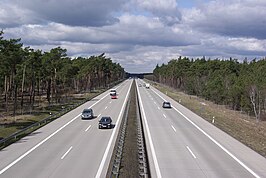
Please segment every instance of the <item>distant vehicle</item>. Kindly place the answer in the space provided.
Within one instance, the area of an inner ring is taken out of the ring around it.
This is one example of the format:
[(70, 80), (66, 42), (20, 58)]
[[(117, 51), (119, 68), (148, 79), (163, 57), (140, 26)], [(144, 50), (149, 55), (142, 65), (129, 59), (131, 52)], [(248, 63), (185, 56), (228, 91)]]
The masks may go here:
[(145, 86), (148, 90), (150, 88), (150, 84), (148, 83), (147, 82)]
[(111, 99), (117, 99), (118, 98), (116, 94), (112, 94), (111, 97)]
[(111, 89), (110, 91), (110, 95), (116, 95), (117, 94), (115, 89)]
[(170, 102), (165, 102), (167, 101), (163, 102), (163, 106), (161, 107), (166, 108), (171, 108), (171, 106)]
[(99, 129), (106, 128), (112, 128), (112, 121), (111, 117), (103, 116), (105, 117), (102, 117), (99, 121)]
[(140, 84), (137, 85), (140, 87), (142, 87), (142, 85)]
[(84, 119), (92, 119), (94, 117), (93, 112), (93, 110), (91, 109), (84, 109), (81, 115), (81, 118)]

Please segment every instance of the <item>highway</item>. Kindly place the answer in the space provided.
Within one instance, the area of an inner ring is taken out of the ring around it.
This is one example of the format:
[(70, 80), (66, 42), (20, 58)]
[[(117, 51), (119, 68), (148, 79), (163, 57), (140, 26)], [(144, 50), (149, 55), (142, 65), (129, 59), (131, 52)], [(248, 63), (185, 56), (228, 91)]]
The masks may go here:
[[(37, 130), (30, 135), (11, 145), (0, 151), (0, 178), (62, 178), (105, 177), (111, 157), (124, 109), (133, 80), (127, 80), (115, 87), (118, 92), (118, 99), (111, 99), (108, 90), (95, 98), (45, 126)], [(136, 80), (142, 118), (151, 174), (151, 178), (194, 177), (214, 178), (217, 177), (221, 178), (236, 177), (246, 178), (253, 177), (266, 177), (266, 159), (249, 148), (195, 114), (156, 89), (152, 86), (147, 90), (143, 85), (139, 88), (138, 84), (143, 84), (143, 80)], [(111, 116), (115, 125), (113, 129), (98, 130), (98, 121), (101, 116)], [(97, 118), (90, 120), (81, 120), (80, 116), (83, 108), (92, 108)], [(173, 107), (170, 109), (163, 109), (162, 106), (163, 101), (170, 101)]]
[[(133, 80), (128, 80), (117, 86), (118, 99), (111, 99), (108, 91), (105, 92), (88, 102), (34, 132), (30, 135), (11, 145), (0, 151), (0, 178), (47, 178), (49, 177), (58, 178), (64, 177), (65, 178), (105, 177), (111, 157), (115, 141), (125, 105), (128, 97), (130, 88)], [(113, 129), (98, 129), (98, 121), (101, 116), (111, 116), (112, 120), (115, 125)], [(92, 108), (97, 118), (90, 120), (81, 120), (80, 114), (84, 108)]]
[[(153, 87), (146, 89), (143, 84), (143, 80), (138, 80), (137, 84), (141, 110), (144, 127), (150, 167), (151, 173), (151, 177), (165, 178), (180, 177), (208, 177), (213, 178), (218, 177), (222, 178), (237, 177), (245, 178), (256, 177), (266, 177), (266, 159), (217, 128), (170, 98)], [(172, 105), (172, 109), (166, 109), (162, 108), (163, 101), (170, 101)]]

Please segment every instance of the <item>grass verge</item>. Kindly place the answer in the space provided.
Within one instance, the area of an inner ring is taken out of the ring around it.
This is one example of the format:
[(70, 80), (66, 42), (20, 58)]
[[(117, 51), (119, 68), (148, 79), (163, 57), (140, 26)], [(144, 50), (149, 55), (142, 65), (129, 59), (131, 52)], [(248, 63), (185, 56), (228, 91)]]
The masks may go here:
[(64, 103), (48, 106), (48, 103), (42, 103), (38, 108), (37, 106), (31, 114), (17, 115), (15, 117), (9, 116), (4, 117), (0, 118), (0, 140), (9, 136), (27, 127), (44, 119), (52, 115), (62, 111), (73, 106), (78, 103), (81, 103), (82, 101), (86, 101), (96, 96), (104, 91), (105, 90), (97, 90), (97, 91), (90, 93), (86, 93), (77, 95), (73, 95), (69, 103)]

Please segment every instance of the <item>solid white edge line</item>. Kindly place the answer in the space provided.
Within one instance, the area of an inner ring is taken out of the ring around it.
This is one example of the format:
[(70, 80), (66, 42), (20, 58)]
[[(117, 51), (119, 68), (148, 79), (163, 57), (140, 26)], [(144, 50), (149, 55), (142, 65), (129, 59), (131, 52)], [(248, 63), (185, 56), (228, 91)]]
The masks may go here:
[(115, 133), (118, 127), (118, 124), (122, 116), (122, 114), (126, 104), (126, 102), (128, 99), (129, 93), (133, 82), (131, 82), (129, 89), (126, 96), (120, 112), (116, 123), (115, 124), (114, 131), (113, 129), (112, 134), (110, 138), (107, 146), (105, 151), (101, 162), (96, 175), (95, 178), (100, 178), (100, 176), (101, 176), (104, 165), (107, 158), (107, 156), (109, 152), (112, 142), (114, 138)]
[(90, 129), (91, 125), (90, 124), (88, 128), (87, 126), (87, 129), (84, 131), (86, 132)]
[(138, 87), (137, 89), (138, 95), (141, 109), (143, 113), (143, 117), (147, 133), (148, 139), (150, 144), (153, 160), (155, 166), (155, 170), (156, 172), (157, 178), (162, 178), (159, 166), (156, 155), (154, 147), (152, 140), (151, 135), (148, 124), (145, 112), (142, 101), (139, 90), (138, 91)]
[(196, 157), (194, 153), (192, 151), (188, 146), (186, 146), (189, 151), (194, 158), (196, 159)]
[(71, 151), (72, 147), (72, 145), (67, 151), (61, 158), (62, 159), (64, 159), (67, 154)]
[[(260, 178), (260, 176), (258, 175), (252, 170), (242, 162), (235, 156), (224, 147), (217, 141), (208, 134), (192, 121), (187, 117), (180, 111), (178, 110), (173, 106), (172, 107), (181, 115), (189, 122), (201, 132), (206, 136), (219, 147), (231, 157), (243, 167), (255, 177), (258, 178)], [(156, 91), (152, 89), (153, 92), (155, 93), (161, 98), (165, 101), (166, 101), (163, 97), (159, 95)]]
[(48, 140), (64, 128), (80, 116), (82, 114), (80, 114), (74, 118), (61, 127), (53, 133), (40, 142), (29, 150), (14, 161), (0, 171), (0, 176), (3, 173), (18, 162), (33, 151)]
[(171, 124), (172, 129), (176, 132), (176, 130), (174, 126), (172, 125)]
[[(3, 174), (3, 173), (14, 165), (21, 160), (26, 156), (29, 154), (44, 143), (60, 131), (75, 120), (79, 117), (80, 117), (81, 114), (78, 115), (64, 125), (62, 126), (53, 133), (51, 134), (43, 140), (29, 150), (16, 159), (5, 167), (0, 171), (0, 175)], [(91, 107), (95, 105), (99, 102), (104, 98), (108, 96), (110, 94), (108, 93), (99, 100), (89, 107)]]

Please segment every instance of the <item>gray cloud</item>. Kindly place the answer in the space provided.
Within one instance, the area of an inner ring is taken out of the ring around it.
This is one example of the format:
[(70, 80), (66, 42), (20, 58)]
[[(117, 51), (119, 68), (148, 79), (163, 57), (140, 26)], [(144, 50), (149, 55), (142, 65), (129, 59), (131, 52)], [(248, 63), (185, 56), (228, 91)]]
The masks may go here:
[(149, 12), (160, 19), (165, 25), (170, 26), (171, 26), (180, 22), (182, 18), (181, 12), (179, 11), (176, 0), (144, 0), (146, 1), (140, 0), (131, 0), (131, 2), (133, 5), (138, 7)]
[[(35, 24), (40, 24), (49, 22), (53, 22), (60, 23), (72, 26), (98, 26), (111, 25), (119, 21), (117, 18), (112, 15), (119, 10), (125, 2), (125, 0), (66, 0), (48, 0), (50, 1), (37, 0), (31, 1), (33, 0), (10, 0), (10, 2), (7, 1), (0, 3), (6, 6), (4, 6), (5, 11), (3, 15), (7, 18), (0, 17), (0, 22), (7, 27), (12, 25), (12, 26), (24, 24), (28, 23)], [(24, 15), (22, 21), (21, 18), (21, 14)], [(19, 22), (16, 21), (19, 19)]]
[(197, 7), (189, 8), (184, 8), (178, 7), (175, 0), (133, 0), (129, 1), (121, 0), (77, 0), (79, 1), (67, 0), (58, 2), (54, 0), (45, 1), (39, 0), (2, 0), (0, 3), (0, 27), (4, 29), (4, 38), (21, 38), (25, 46), (29, 46), (35, 49), (41, 49), (48, 52), (51, 48), (59, 46), (67, 49), (68, 56), (83, 56), (98, 55), (104, 52), (115, 61), (120, 63), (128, 72), (151, 72), (157, 64), (167, 63), (171, 59), (181, 56), (186, 56), (195, 58), (204, 56), (214, 58), (227, 58), (231, 57), (240, 59), (266, 56), (265, 21), (266, 12), (264, 12), (266, 2), (263, 0), (227, 0), (223, 1), (219, 0), (208, 2)]
[(232, 1), (228, 1), (216, 0), (201, 6), (197, 9), (189, 10), (186, 13), (185, 23), (189, 24), (192, 27), (200, 30), (205, 32), (214, 33), (221, 35), (235, 37), (251, 37), (259, 39), (266, 39), (266, 10), (266, 1), (258, 0), (243, 0), (239, 1), (237, 0)]
[(7, 35), (10, 37), (17, 38), (23, 36), (23, 41), (26, 45), (47, 44), (53, 43), (56, 41), (62, 41), (75, 42), (95, 44), (114, 44), (135, 45), (150, 46), (148, 45), (157, 46), (162, 46), (166, 47), (175, 46), (182, 46), (199, 44), (200, 42), (192, 32), (188, 37), (188, 31), (185, 26), (180, 25), (176, 25), (174, 28), (166, 27), (156, 18), (141, 16), (124, 15), (120, 17), (120, 22), (114, 25), (110, 26), (89, 28), (87, 27), (76, 27), (68, 26), (61, 24), (54, 23), (50, 23), (46, 25), (26, 25), (16, 28), (12, 28), (7, 31)]
[(30, 10), (24, 9), (22, 8), (17, 4), (12, 3), (12, 1), (5, 0), (1, 0), (3, 1), (0, 1), (0, 28), (9, 28), (19, 26), (24, 24), (33, 23), (42, 23), (45, 21), (42, 19), (38, 18), (38, 14), (36, 14)]

